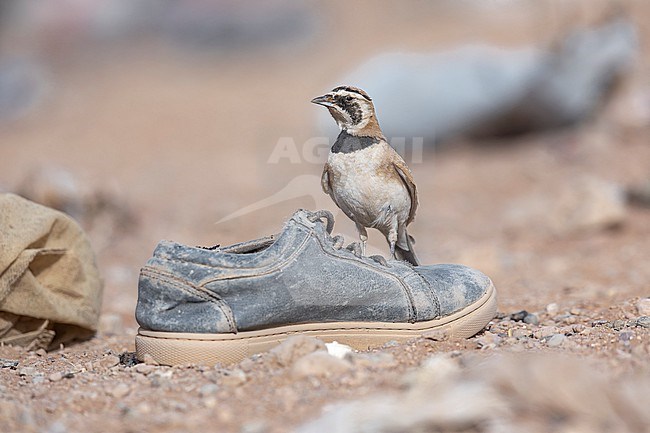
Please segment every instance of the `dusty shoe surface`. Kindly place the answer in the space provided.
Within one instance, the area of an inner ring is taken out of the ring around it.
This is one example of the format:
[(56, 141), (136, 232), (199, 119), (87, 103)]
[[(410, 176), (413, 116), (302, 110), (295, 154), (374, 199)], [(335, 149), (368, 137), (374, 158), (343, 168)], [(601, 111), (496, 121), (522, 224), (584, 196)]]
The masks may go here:
[(362, 350), (393, 340), (402, 341), (432, 332), (443, 331), (451, 337), (467, 338), (478, 332), (494, 317), (496, 310), (496, 292), (490, 279), (479, 271), (460, 265), (445, 264), (413, 267), (405, 262), (360, 256), (354, 245), (343, 249), (343, 237), (330, 235), (333, 225), (332, 215), (326, 211), (312, 212), (301, 210), (293, 215), (279, 235), (214, 249), (187, 246), (165, 241), (159, 244), (140, 274), (136, 319), (140, 325), (136, 341), (137, 357), (142, 360), (147, 353), (161, 364), (203, 363), (208, 364), (236, 362), (248, 356), (271, 348), (293, 334), (302, 333), (330, 341), (334, 340)]

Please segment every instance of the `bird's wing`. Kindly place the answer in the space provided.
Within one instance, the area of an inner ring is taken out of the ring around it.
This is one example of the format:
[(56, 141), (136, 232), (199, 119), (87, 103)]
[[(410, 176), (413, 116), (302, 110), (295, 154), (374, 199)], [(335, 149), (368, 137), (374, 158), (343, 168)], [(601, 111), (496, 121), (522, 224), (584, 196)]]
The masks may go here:
[(402, 180), (408, 191), (410, 196), (411, 202), (411, 206), (408, 218), (406, 222), (407, 225), (411, 223), (414, 219), (417, 207), (418, 207), (417, 190), (412, 174), (405, 162), (400, 158), (395, 158), (392, 162), (394, 168)]
[(337, 197), (332, 187), (332, 177), (331, 170), (327, 162), (324, 167), (323, 172), (321, 178), (321, 185), (324, 192), (329, 195), (336, 205), (351, 219), (356, 222), (354, 218), (354, 214), (349, 207), (345, 205), (345, 202), (337, 200)]
[(324, 192), (329, 195), (333, 198), (332, 190), (330, 180), (330, 169), (329, 164), (325, 163), (322, 174), (321, 179), (321, 186)]

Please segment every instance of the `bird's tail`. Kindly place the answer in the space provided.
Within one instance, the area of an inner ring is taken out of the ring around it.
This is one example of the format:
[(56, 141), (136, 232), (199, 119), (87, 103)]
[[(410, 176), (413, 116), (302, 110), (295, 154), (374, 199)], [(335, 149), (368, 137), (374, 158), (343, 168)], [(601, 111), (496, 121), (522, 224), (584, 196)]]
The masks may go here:
[(414, 250), (413, 245), (415, 242), (413, 238), (407, 233), (405, 233), (406, 245), (407, 249), (399, 245), (399, 241), (395, 246), (395, 254), (397, 259), (409, 262), (410, 263), (415, 266), (421, 265)]

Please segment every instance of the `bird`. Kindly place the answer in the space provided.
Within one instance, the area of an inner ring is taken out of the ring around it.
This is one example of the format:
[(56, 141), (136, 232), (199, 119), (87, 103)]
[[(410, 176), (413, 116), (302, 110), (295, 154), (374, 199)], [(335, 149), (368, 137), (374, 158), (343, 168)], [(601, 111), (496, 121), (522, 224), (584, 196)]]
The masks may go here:
[(359, 88), (345, 85), (337, 87), (330, 92), (311, 100), (312, 103), (326, 107), (341, 130), (331, 149), (321, 175), (321, 185), (324, 192), (329, 195), (337, 206), (355, 223), (361, 243), (361, 252), (364, 256), (368, 237), (366, 228), (376, 228), (387, 238), (392, 258), (405, 261), (415, 266), (420, 264), (413, 247), (415, 240), (407, 233), (407, 226), (414, 220), (418, 202), (416, 185), (411, 172), (404, 160), (388, 143), (379, 125), (372, 99), (366, 92)]

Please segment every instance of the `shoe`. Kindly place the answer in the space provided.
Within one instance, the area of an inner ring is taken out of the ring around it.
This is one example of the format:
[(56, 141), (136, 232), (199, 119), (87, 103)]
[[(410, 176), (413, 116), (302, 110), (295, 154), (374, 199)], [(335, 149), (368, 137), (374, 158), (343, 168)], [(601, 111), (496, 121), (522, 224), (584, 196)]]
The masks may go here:
[(362, 257), (357, 243), (344, 248), (342, 236), (330, 236), (334, 223), (332, 214), (326, 211), (313, 212), (301, 210), (292, 215), (280, 234), (225, 247), (201, 248), (162, 241), (141, 271), (136, 314), (140, 328), (136, 337), (136, 356), (142, 361), (147, 354), (163, 365), (233, 363), (273, 347), (293, 334), (305, 334), (327, 341), (336, 341), (363, 350), (381, 345), (390, 340), (403, 341), (431, 333), (443, 332), (451, 338), (468, 338), (483, 329), (496, 314), (496, 291), (490, 279), (479, 271), (460, 265), (450, 264), (414, 267), (404, 261), (386, 260), (382, 256)]

